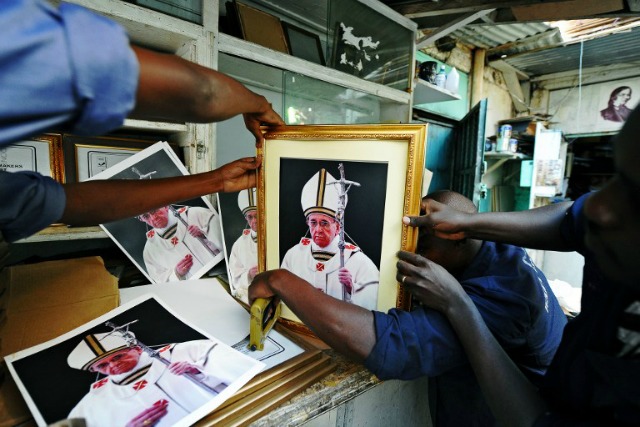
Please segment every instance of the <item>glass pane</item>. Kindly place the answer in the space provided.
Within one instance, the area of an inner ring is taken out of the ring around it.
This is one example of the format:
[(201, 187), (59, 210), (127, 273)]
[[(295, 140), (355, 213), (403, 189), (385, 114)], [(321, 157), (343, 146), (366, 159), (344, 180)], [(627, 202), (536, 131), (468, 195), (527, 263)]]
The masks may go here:
[(124, 0), (131, 3), (154, 10), (188, 21), (198, 24), (202, 24), (202, 0)]
[(318, 80), (292, 72), (284, 71), (284, 93), (283, 97), (284, 111), (284, 119), (286, 123), (291, 125), (312, 124), (355, 124), (380, 123), (383, 104), (390, 101), (379, 97)]
[(367, 80), (389, 86), (401, 90), (406, 90), (410, 87), (411, 57), (414, 33), (410, 30), (388, 18), (356, 0), (331, 0), (330, 5), (328, 24), (328, 39), (330, 46), (328, 65), (334, 68)]

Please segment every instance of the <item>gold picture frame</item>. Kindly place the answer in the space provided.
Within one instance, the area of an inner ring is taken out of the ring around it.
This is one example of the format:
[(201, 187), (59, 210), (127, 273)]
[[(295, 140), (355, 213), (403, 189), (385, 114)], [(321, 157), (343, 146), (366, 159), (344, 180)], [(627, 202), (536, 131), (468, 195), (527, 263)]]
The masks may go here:
[[(417, 230), (402, 224), (403, 215), (419, 215), (425, 157), (427, 124), (377, 124), (373, 125), (335, 125), (283, 126), (265, 130), (265, 141), (258, 154), (264, 159), (257, 180), (259, 229), (258, 236), (258, 270), (263, 271), (279, 268), (289, 249), (299, 244), (309, 244), (313, 239), (300, 236), (308, 231), (301, 203), (301, 190), (313, 173), (323, 169), (339, 180), (338, 165), (347, 172), (344, 179), (357, 184), (357, 191), (349, 190), (347, 206), (343, 215), (345, 235), (379, 268), (379, 279), (374, 310), (385, 311), (395, 307), (409, 310), (410, 298), (396, 280), (397, 250), (414, 251), (417, 243)], [(295, 314), (284, 305), (280, 322), (299, 332), (310, 333)]]
[(32, 171), (40, 173), (41, 175), (48, 176), (59, 182), (64, 182), (64, 167), (62, 159), (62, 139), (60, 134), (45, 134), (38, 136), (0, 148), (0, 170), (11, 172), (24, 171)]

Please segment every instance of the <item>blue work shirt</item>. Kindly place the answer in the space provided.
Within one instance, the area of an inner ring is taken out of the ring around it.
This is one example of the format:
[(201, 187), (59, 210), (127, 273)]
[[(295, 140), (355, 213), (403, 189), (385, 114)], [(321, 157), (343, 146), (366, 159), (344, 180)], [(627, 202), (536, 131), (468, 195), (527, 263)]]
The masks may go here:
[[(586, 194), (574, 202), (564, 219), (561, 230), (565, 241), (585, 257), (581, 306), (581, 313), (567, 325), (561, 344), (542, 384), (541, 392), (552, 410), (535, 423), (537, 427), (552, 426), (640, 426), (640, 352), (631, 330), (638, 331), (640, 296), (623, 286), (606, 279), (593, 256), (584, 245), (585, 228), (584, 203), (590, 194)], [(622, 349), (635, 346), (635, 352)], [(625, 337), (624, 343), (619, 337)]]
[[(481, 249), (468, 267), (458, 279), (475, 304), (490, 330), (512, 359), (528, 377), (534, 380), (541, 378), (551, 361), (560, 342), (566, 318), (543, 273), (539, 271), (523, 248), (490, 242), (483, 242)], [(435, 425), (490, 425), (494, 422), (469, 365), (465, 352), (447, 319), (437, 311), (419, 306), (410, 312), (393, 309), (386, 313), (374, 312), (377, 342), (364, 364), (381, 379), (413, 379), (425, 375), (430, 377), (430, 399), (437, 398), (432, 404), (431, 410)]]
[[(2, 32), (0, 44), (0, 147), (46, 132), (71, 132), (76, 134), (95, 135), (105, 133), (119, 127), (134, 107), (140, 67), (124, 30), (118, 24), (76, 5), (62, 3), (58, 9), (41, 0), (1, 0), (0, 5), (0, 26)], [(0, 231), (9, 242), (31, 234), (60, 219), (66, 202), (62, 186), (49, 178), (39, 177), (29, 174), (11, 174), (0, 171)]]

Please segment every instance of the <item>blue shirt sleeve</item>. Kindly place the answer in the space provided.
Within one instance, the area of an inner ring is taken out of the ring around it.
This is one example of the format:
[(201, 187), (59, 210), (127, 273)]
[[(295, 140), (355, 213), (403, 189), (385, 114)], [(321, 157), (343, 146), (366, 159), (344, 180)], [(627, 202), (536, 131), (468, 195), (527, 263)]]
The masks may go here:
[(140, 68), (123, 28), (116, 23), (76, 5), (63, 3), (58, 9), (41, 0), (2, 0), (0, 4), (0, 24), (3, 34), (0, 38), (0, 86), (3, 92), (0, 102), (0, 145), (16, 142), (31, 136), (55, 129), (80, 134), (102, 134), (119, 127), (134, 106)]
[(12, 242), (32, 234), (59, 220), (62, 216), (66, 202), (65, 193), (61, 184), (52, 179), (33, 172), (18, 172), (14, 173), (0, 172), (0, 210), (0, 230), (7, 241)]
[(409, 380), (423, 376), (433, 376), (441, 374), (447, 370), (468, 363), (465, 354), (456, 336), (447, 319), (437, 311), (420, 307), (410, 312), (393, 309), (386, 314), (374, 311), (374, 318), (377, 340), (376, 344), (364, 363), (366, 367), (382, 380), (391, 379)]
[(586, 199), (590, 196), (591, 193), (587, 193), (578, 198), (567, 211), (566, 215), (561, 224), (561, 234), (564, 240), (576, 251), (583, 255), (585, 254), (586, 249), (584, 245), (585, 226), (584, 217), (582, 213)]
[[(500, 344), (519, 367), (528, 375), (536, 379), (545, 372), (552, 359), (561, 338), (566, 319), (543, 274), (535, 266), (523, 249), (515, 246), (484, 242), (480, 251), (459, 279), (465, 291), (472, 300), (489, 328)], [(446, 318), (435, 310), (419, 307), (410, 313), (393, 309), (386, 314), (374, 312), (377, 343), (365, 361), (365, 366), (381, 379), (411, 379), (423, 376), (437, 376), (468, 362), (457, 336)]]

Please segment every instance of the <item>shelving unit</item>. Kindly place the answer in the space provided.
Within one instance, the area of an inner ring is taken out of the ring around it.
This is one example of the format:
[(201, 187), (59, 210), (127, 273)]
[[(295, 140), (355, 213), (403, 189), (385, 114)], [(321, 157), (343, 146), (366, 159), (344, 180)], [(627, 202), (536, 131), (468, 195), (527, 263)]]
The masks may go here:
[(492, 172), (500, 167), (505, 163), (510, 160), (531, 160), (532, 156), (528, 156), (521, 153), (503, 152), (485, 152), (484, 155), (485, 159), (496, 160), (496, 162), (486, 169), (485, 173), (487, 174)]
[(459, 100), (462, 98), (457, 94), (453, 93), (443, 88), (441, 88), (426, 81), (421, 79), (415, 79), (413, 99), (413, 104), (416, 105), (428, 103), (448, 101)]
[[(286, 98), (287, 84), (283, 74), (291, 75), (295, 73), (323, 84), (333, 85), (347, 92), (361, 104), (370, 103), (378, 122), (409, 122), (411, 117), (412, 89), (402, 90), (363, 79), (350, 74), (269, 49), (219, 32), (219, 16), (224, 7), (222, 0), (203, 1), (202, 25), (197, 24), (121, 0), (68, 0), (104, 15), (120, 23), (127, 30), (132, 43), (156, 50), (174, 54), (207, 67), (218, 69), (221, 55), (250, 61), (279, 71), (283, 77), (270, 81), (263, 75), (253, 75), (242, 66), (222, 71), (245, 83), (257, 87), (266, 86), (282, 96), (284, 109), (284, 100), (290, 101), (293, 97)], [(121, 130), (158, 134), (160, 138), (177, 144), (184, 149), (185, 164), (191, 173), (211, 170), (218, 164), (216, 157), (216, 140), (219, 136), (216, 124), (169, 123), (137, 120), (126, 120)], [(49, 240), (69, 240), (107, 237), (98, 226), (80, 230), (65, 228), (51, 227), (23, 241), (30, 242)], [(395, 12), (377, 0), (360, 0), (353, 3), (353, 7), (364, 8), (376, 14), (376, 19), (387, 19), (391, 25), (399, 25), (414, 35), (410, 40), (415, 40), (416, 23)], [(300, 5), (295, 1), (284, 1), (274, 5), (270, 1), (256, 0), (246, 0), (253, 5), (262, 4), (275, 14), (281, 13), (286, 20), (296, 22), (297, 18), (301, 27), (309, 28), (304, 15), (299, 13)], [(412, 67), (414, 57), (413, 46), (407, 47), (409, 57), (406, 66), (411, 75), (407, 84), (413, 80)], [(289, 84), (290, 95), (296, 95)], [(344, 3), (331, 0), (343, 7)], [(53, 0), (54, 4), (59, 4), (61, 0)], [(301, 97), (309, 94), (298, 92)], [(325, 99), (325, 104), (332, 102)], [(285, 111), (278, 111), (284, 116)]]

